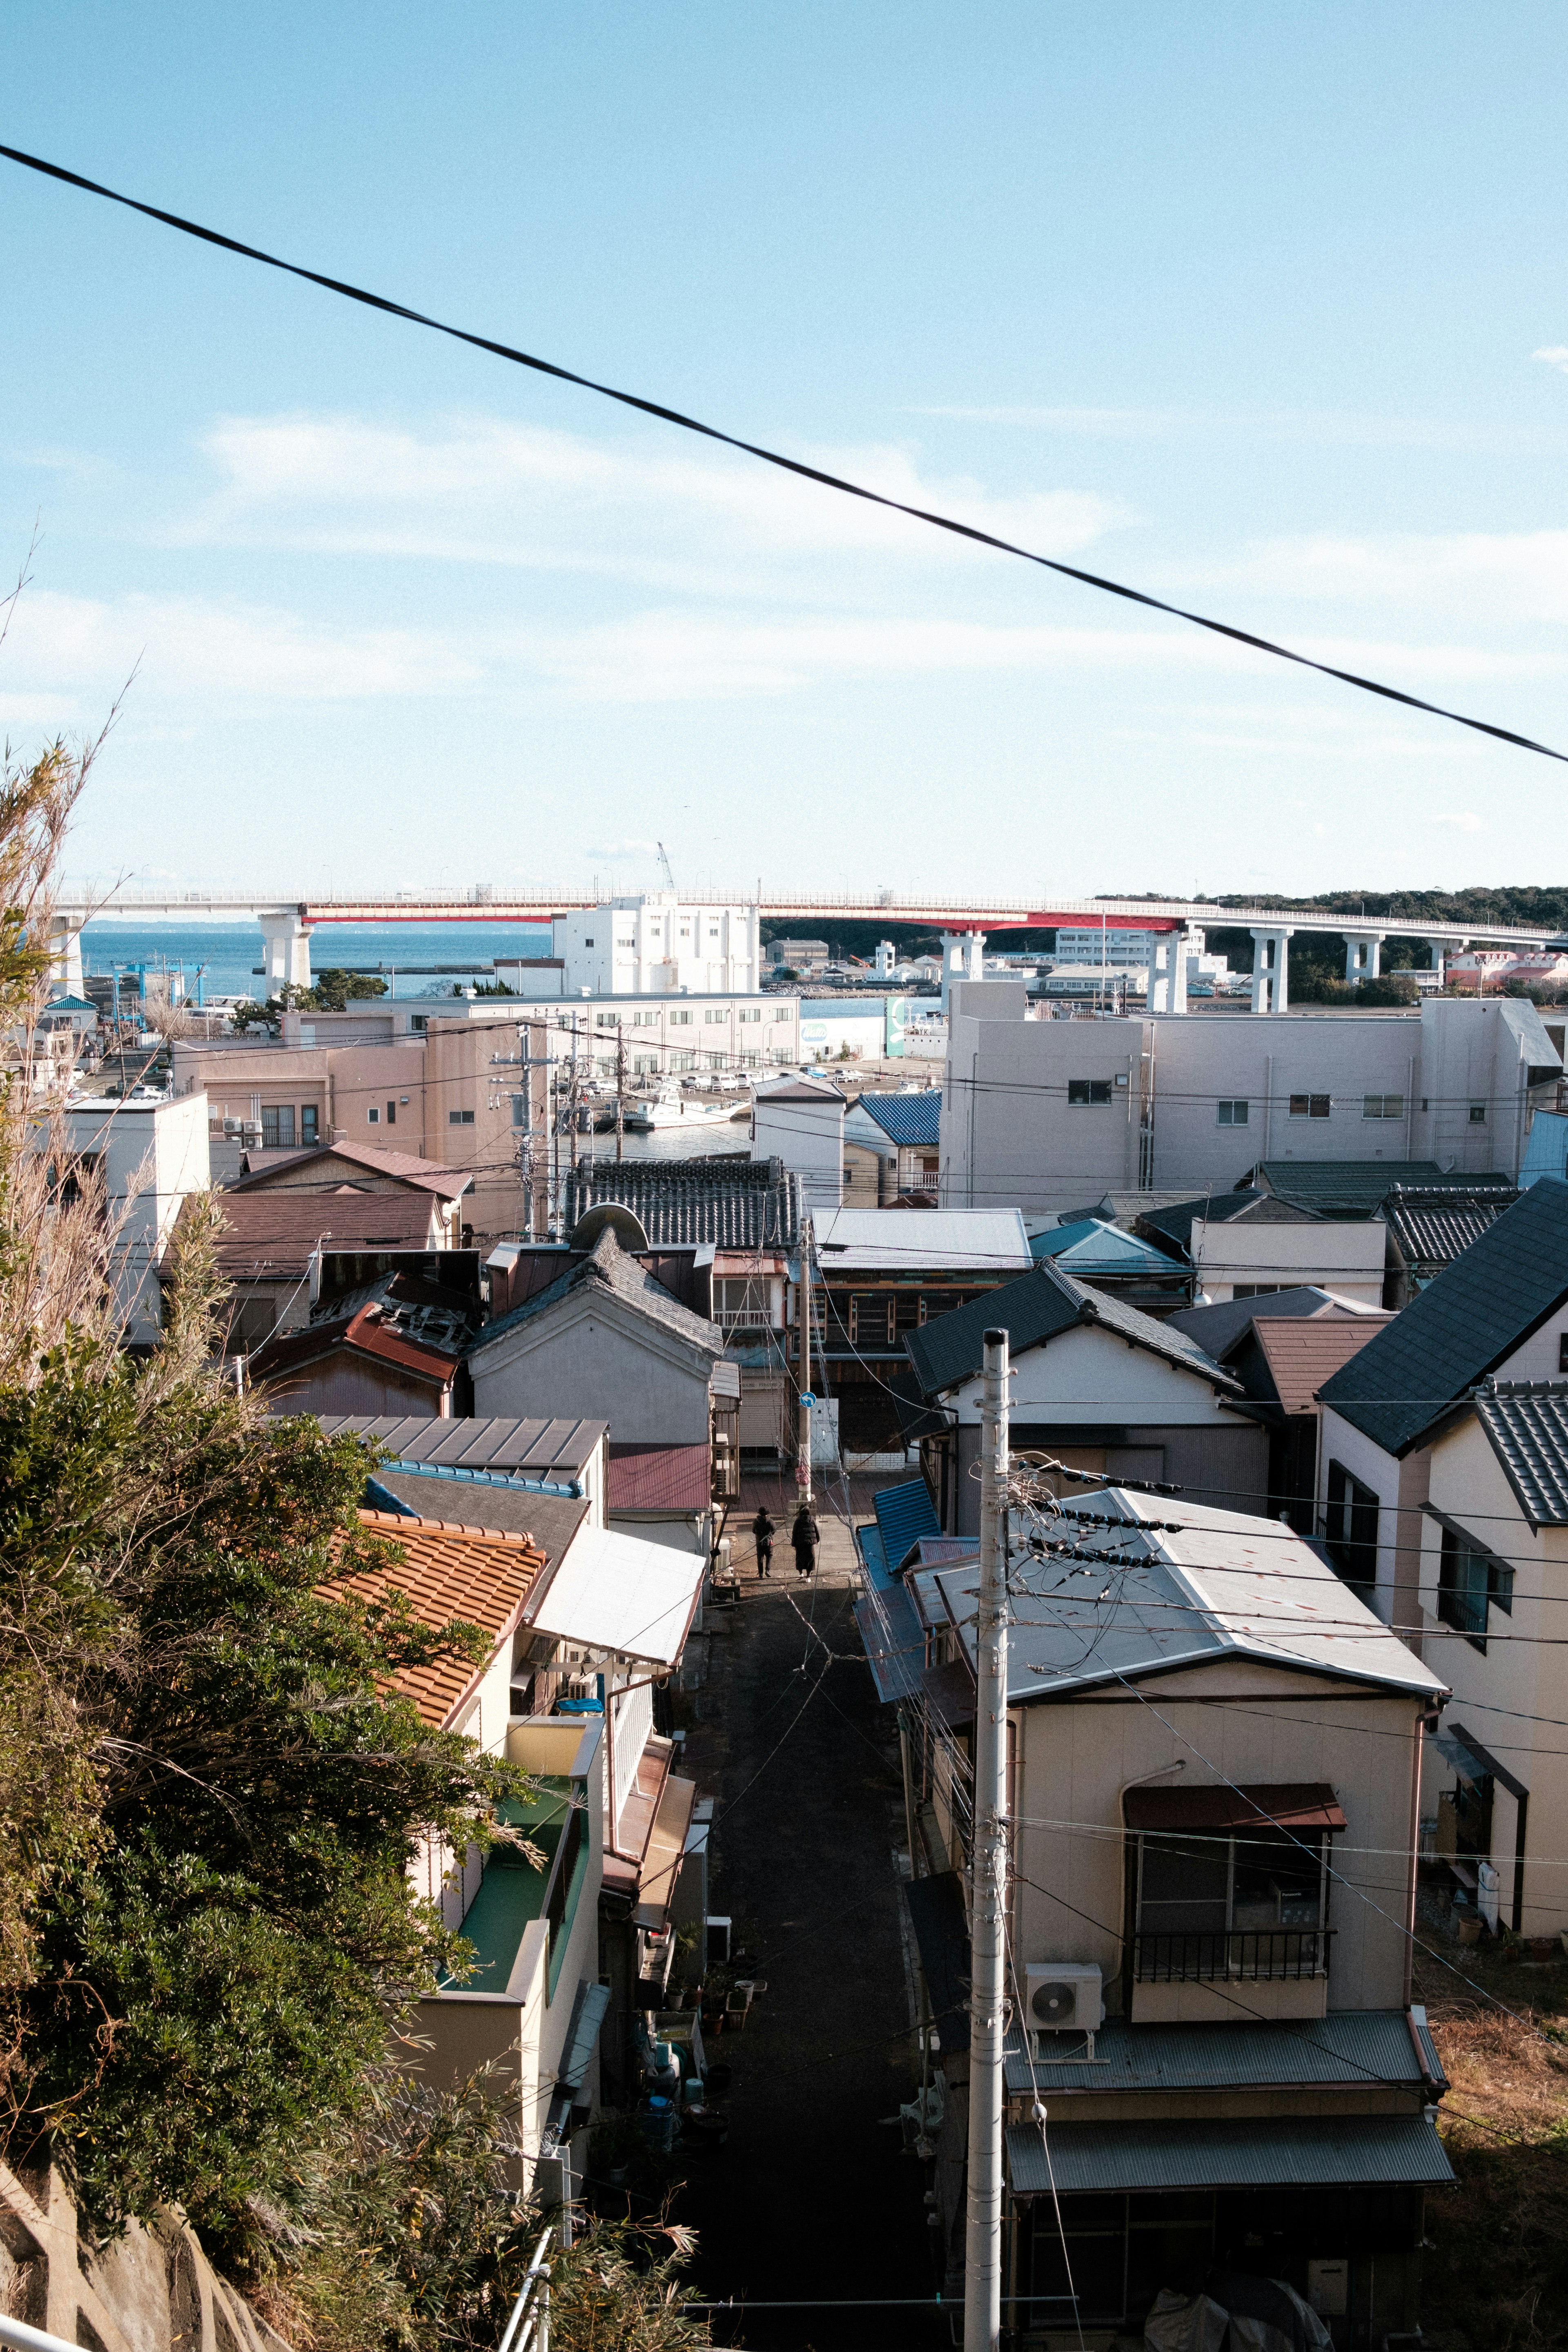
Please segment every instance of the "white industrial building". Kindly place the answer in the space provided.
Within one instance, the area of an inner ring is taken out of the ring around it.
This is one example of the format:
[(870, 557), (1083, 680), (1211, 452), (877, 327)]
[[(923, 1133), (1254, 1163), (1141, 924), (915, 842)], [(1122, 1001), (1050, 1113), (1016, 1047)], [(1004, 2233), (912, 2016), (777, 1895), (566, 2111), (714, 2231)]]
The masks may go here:
[(1446, 1171), (1517, 1174), (1535, 1108), (1553, 1108), (1563, 1064), (1534, 1006), (1527, 1001), (1428, 1000), (1416, 1011), (1382, 1013), (1137, 1015), (1054, 1020), (1026, 1015), (1021, 987), (971, 983), (954, 992), (941, 1121), (941, 1197), (944, 1206), (1017, 1204), (1029, 1215), (1047, 1215), (1110, 1192), (1228, 1191), (1260, 1161), (1292, 1160), (1434, 1161)]
[(761, 985), (762, 969), (757, 908), (753, 905), (683, 905), (673, 892), (648, 892), (616, 898), (595, 907), (552, 917), (551, 950), (562, 964), (562, 993), (604, 995), (736, 994), (755, 992)]

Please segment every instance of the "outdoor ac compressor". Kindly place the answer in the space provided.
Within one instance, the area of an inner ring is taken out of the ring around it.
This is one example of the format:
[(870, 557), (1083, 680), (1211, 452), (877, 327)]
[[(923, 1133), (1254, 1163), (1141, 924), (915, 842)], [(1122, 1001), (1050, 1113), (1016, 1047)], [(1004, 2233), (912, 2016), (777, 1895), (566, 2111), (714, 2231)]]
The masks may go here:
[(1093, 2034), (1104, 2020), (1101, 1969), (1096, 1963), (1043, 1961), (1026, 1965), (1024, 1973), (1026, 2015), (1022, 2023), (1036, 2039), (1037, 2049), (1041, 2040), (1061, 2033)]

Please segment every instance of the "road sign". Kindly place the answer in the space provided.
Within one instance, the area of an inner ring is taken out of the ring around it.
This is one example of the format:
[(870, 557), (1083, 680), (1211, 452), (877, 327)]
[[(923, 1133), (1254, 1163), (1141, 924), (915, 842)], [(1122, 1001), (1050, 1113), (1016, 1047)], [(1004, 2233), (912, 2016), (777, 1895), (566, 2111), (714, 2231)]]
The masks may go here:
[(816, 1395), (812, 1392), (807, 1391), (801, 1394), (799, 1401), (802, 1405), (807, 1408), (814, 1407), (817, 1401)]

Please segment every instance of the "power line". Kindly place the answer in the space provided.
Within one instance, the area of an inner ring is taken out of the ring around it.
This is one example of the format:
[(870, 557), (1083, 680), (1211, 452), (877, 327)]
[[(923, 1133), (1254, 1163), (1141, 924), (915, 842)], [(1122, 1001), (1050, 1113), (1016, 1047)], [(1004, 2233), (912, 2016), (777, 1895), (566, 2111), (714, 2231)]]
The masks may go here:
[(900, 501), (708, 424), (658, 402), (603, 383), (562, 365), (426, 315), (400, 303), (281, 258), (9, 146), (0, 145), (0, 155), (45, 176), (105, 199), (225, 251), (289, 274), (335, 295), (440, 334), (553, 380), (568, 383), (754, 458), (830, 490), (903, 515), (963, 540), (1016, 558), (1130, 604), (1180, 619), (1212, 634), (1413, 709), (1443, 719), (1518, 748), (1563, 762), (1568, 756), (1515, 731), (1458, 713), (1359, 674), (1321, 662), (1267, 638), (1182, 607), (1111, 579), (1037, 553), (954, 518)]

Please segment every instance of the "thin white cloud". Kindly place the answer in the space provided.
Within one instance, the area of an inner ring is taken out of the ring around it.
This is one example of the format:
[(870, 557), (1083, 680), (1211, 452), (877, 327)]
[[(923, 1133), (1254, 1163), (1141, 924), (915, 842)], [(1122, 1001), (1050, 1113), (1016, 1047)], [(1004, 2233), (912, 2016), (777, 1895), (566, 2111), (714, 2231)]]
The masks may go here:
[(1546, 530), (1525, 533), (1402, 534), (1372, 537), (1341, 533), (1315, 533), (1267, 541), (1231, 562), (1181, 572), (1182, 584), (1338, 606), (1394, 608), (1426, 629), (1449, 627), (1469, 644), (1528, 624), (1560, 625), (1568, 621), (1568, 530)]
[[(1560, 432), (1450, 420), (1316, 412), (1244, 413), (1018, 404), (922, 405), (907, 411), (910, 415), (1021, 427), (1048, 434), (1121, 440), (1194, 440), (1241, 436), (1265, 443), (1332, 446), (1398, 447), (1494, 455), (1561, 454), (1568, 450), (1568, 435)], [(1568, 366), (1568, 346), (1536, 352), (1535, 357)]]
[(1483, 819), (1474, 812), (1459, 812), (1436, 814), (1432, 821), (1436, 824), (1449, 825), (1459, 831), (1467, 833), (1478, 833), (1487, 829)]
[(1563, 373), (1568, 373), (1568, 345), (1555, 345), (1537, 349), (1531, 355), (1533, 360), (1544, 362)]

